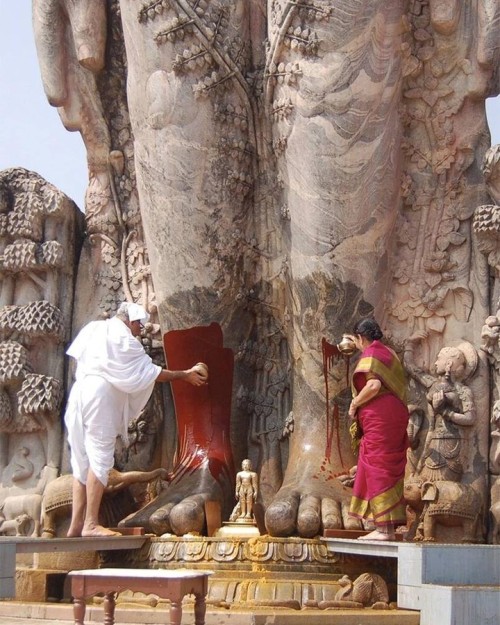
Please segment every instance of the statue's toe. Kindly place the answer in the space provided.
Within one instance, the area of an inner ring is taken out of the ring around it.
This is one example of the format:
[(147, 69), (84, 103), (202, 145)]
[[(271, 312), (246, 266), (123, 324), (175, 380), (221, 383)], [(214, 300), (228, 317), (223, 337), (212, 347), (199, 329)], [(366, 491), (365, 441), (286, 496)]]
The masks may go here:
[(174, 507), (174, 503), (168, 503), (165, 505), (160, 507), (151, 514), (148, 520), (148, 526), (156, 535), (160, 535), (172, 532), (171, 517), (170, 519), (171, 511)]
[(273, 501), (267, 509), (265, 515), (265, 522), (266, 528), (271, 536), (280, 537), (292, 536), (295, 532), (297, 515), (299, 503), (299, 496), (296, 492)]
[(329, 497), (325, 497), (322, 501), (322, 521), (323, 529), (335, 529), (342, 528), (343, 522), (341, 507), (340, 503)]
[(173, 507), (170, 513), (170, 522), (172, 529), (176, 535), (181, 536), (190, 532), (202, 533), (205, 523), (204, 501), (199, 497), (188, 497)]
[(297, 518), (297, 529), (300, 536), (307, 538), (314, 537), (320, 533), (321, 521), (321, 501), (319, 497), (309, 495), (305, 495), (301, 500), (299, 507)]

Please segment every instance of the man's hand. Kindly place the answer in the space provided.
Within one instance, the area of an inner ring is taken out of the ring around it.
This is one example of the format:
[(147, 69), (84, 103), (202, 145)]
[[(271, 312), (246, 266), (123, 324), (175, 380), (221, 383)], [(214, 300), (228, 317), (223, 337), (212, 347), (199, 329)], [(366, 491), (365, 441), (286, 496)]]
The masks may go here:
[(207, 384), (208, 380), (208, 367), (203, 363), (199, 363), (187, 371), (185, 380), (191, 384), (195, 386), (201, 386)]

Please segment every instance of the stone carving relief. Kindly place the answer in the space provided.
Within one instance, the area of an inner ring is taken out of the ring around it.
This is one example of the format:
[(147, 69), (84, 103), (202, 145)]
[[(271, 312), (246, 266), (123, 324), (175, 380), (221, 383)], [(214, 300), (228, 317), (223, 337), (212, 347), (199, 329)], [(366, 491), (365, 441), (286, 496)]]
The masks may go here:
[(333, 601), (323, 601), (318, 604), (319, 608), (323, 609), (331, 607), (338, 608), (363, 608), (367, 607), (375, 609), (389, 609), (389, 594), (386, 582), (380, 575), (369, 573), (363, 573), (353, 581), (346, 575), (342, 576), (338, 581), (340, 588), (336, 594)]
[[(91, 304), (76, 300), (78, 326), (100, 310), (112, 310), (120, 295), (140, 301), (159, 316), (150, 341), (158, 341), (157, 330), (221, 324), (226, 344), (236, 353), (231, 441), (236, 462), (250, 456), (259, 472), (268, 530), (271, 535), (313, 537), (325, 528), (352, 527), (345, 510), (350, 495), (336, 476), (346, 470), (328, 442), (320, 337), (337, 338), (359, 317), (376, 312), (393, 344), (401, 350), (409, 334), (421, 335), (414, 363), (428, 373), (440, 350), (459, 339), (476, 345), (483, 322), (489, 314), (487, 264), (472, 235), (472, 212), (486, 194), (477, 170), (488, 145), (483, 99), (496, 92), (498, 9), (490, 0), (474, 6), (453, 1), (345, 0), (335, 4), (326, 0), (146, 0), (138, 4), (127, 0), (59, 2), (61, 20), (49, 20), (49, 0), (35, 1), (35, 32), (45, 90), (68, 128), (80, 130), (88, 149), (90, 178), (87, 207), (90, 235), (80, 266), (79, 285), (88, 285), (98, 275), (98, 286)], [(451, 394), (437, 410), (461, 413), (460, 437), (472, 436), (477, 445), (473, 471), (470, 454), (458, 483), (470, 485), (484, 498), (488, 445), (486, 360), (481, 356), (476, 376)], [(415, 376), (411, 393), (421, 444), (416, 453), (416, 467), (423, 449), (442, 448), (435, 437), (426, 442), (430, 425), (425, 396), (430, 387)], [(332, 367), (330, 381), (332, 396), (340, 395), (345, 383), (341, 370)], [(443, 473), (424, 480), (455, 482)], [(466, 424), (472, 413), (466, 404), (474, 404), (476, 419)], [(339, 442), (348, 458), (349, 440)], [(225, 507), (232, 491), (221, 494)], [(286, 425), (293, 410), (293, 429)]]
[(1, 275), (0, 313), (0, 503), (2, 522), (0, 533), (39, 534), (41, 497), (47, 483), (58, 475), (61, 466), (63, 437), (60, 416), (64, 387), (64, 345), (69, 336), (72, 302), (75, 260), (78, 253), (82, 220), (75, 206), (60, 192), (34, 173), (21, 169), (0, 171), (0, 265)]
[[(481, 517), (484, 513), (485, 493), (478, 483), (474, 466), (477, 461), (478, 435), (476, 407), (473, 393), (468, 383), (478, 368), (478, 354), (476, 349), (466, 341), (442, 348), (438, 354), (434, 367), (435, 374), (423, 371), (416, 364), (414, 359), (415, 349), (423, 340), (423, 336), (418, 334), (408, 338), (405, 354), (405, 365), (409, 374), (422, 387), (426, 388), (427, 411), (425, 417), (419, 420), (419, 445), (412, 445), (405, 488), (405, 495), (410, 511), (410, 530), (407, 538), (436, 540), (436, 525), (463, 526), (462, 541), (482, 542)], [(476, 480), (475, 488), (470, 485)]]
[[(108, 484), (105, 489), (104, 499), (100, 511), (102, 522), (108, 526), (115, 527), (118, 523), (134, 506), (134, 501), (130, 498), (117, 496), (130, 486), (140, 483), (146, 483), (167, 478), (167, 471), (161, 468), (150, 472), (135, 471), (121, 472), (114, 469), (110, 471)], [(69, 474), (59, 476), (48, 484), (44, 492), (42, 515), (42, 537), (49, 538), (64, 535), (68, 528), (71, 515), (73, 496), (73, 477)]]
[[(433, 3), (426, 0), (410, 1), (406, 24), (407, 29), (403, 51), (405, 58), (404, 114), (405, 134), (403, 145), (405, 160), (402, 178), (403, 209), (397, 228), (397, 249), (394, 257), (395, 278), (387, 303), (387, 326), (406, 347), (412, 401), (408, 488), (417, 494), (427, 482), (445, 481), (447, 493), (453, 491), (455, 482), (473, 487), (483, 505), (487, 501), (488, 409), (488, 376), (484, 354), (480, 352), (475, 376), (466, 382), (442, 371), (434, 381), (428, 377), (432, 364), (450, 356), (450, 347), (467, 341), (479, 347), (480, 328), (489, 309), (488, 271), (473, 234), (472, 221), (477, 196), (486, 198), (484, 186), (478, 175), (481, 161), (488, 146), (485, 119), (481, 99), (489, 95), (495, 74), (496, 53), (488, 47), (497, 26), (492, 17), (498, 10), (494, 3), (484, 3), (476, 8), (456, 2)], [(482, 531), (461, 533), (445, 528), (442, 517), (436, 530), (439, 540), (467, 539), (480, 541)], [(425, 515), (430, 505), (412, 498), (413, 533), (420, 522), (425, 525)], [(422, 525), (416, 536), (422, 537)]]
[(491, 505), (490, 509), (491, 521), (491, 542), (494, 544), (500, 544), (500, 476), (494, 475), (492, 479), (491, 494)]
[(482, 172), (491, 198), (495, 203), (482, 205), (476, 209), (474, 217), (474, 229), (477, 236), (480, 248), (485, 255), (495, 277), (493, 291), (491, 297), (493, 310), (497, 312), (486, 317), (481, 333), (481, 349), (486, 356), (493, 372), (493, 404), (491, 409), (489, 461), (491, 507), (490, 505), (491, 537), (492, 542), (496, 543), (500, 540), (499, 531), (500, 490), (498, 484), (500, 477), (500, 324), (500, 293), (498, 288), (500, 271), (499, 255), (500, 245), (500, 228), (499, 224), (500, 212), (500, 190), (498, 184), (500, 169), (499, 163), (500, 157), (500, 145), (495, 145), (490, 148), (485, 155)]

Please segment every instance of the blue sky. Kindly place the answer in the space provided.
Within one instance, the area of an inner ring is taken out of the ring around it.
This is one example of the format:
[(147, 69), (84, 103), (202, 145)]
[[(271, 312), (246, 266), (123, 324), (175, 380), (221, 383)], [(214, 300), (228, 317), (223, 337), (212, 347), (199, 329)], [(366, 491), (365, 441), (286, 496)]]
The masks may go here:
[[(39, 73), (31, 22), (31, 0), (0, 0), (0, 170), (18, 166), (35, 171), (71, 197), (82, 210), (84, 205), (84, 195), (87, 182), (87, 169), (84, 146), (79, 133), (65, 131), (57, 112), (46, 100)], [(487, 103), (487, 108), (493, 143), (500, 143), (500, 100), (496, 99)]]
[(19, 166), (36, 172), (67, 194), (83, 210), (84, 194), (87, 182), (87, 169), (84, 146), (79, 133), (66, 131), (61, 122), (57, 110), (49, 105), (45, 96), (39, 72), (31, 21), (31, 0), (0, 0), (0, 170)]

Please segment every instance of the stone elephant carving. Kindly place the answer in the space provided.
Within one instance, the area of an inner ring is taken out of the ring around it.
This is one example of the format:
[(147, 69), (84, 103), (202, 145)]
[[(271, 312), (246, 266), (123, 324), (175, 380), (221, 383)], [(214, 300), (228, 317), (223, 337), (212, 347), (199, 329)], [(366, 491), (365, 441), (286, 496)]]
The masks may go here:
[(407, 522), (408, 530), (406, 534), (406, 540), (411, 540), (415, 539), (422, 517), (422, 514), (424, 510), (425, 504), (422, 500), (422, 485), (424, 481), (420, 476), (412, 475), (405, 479), (404, 486), (404, 497), (407, 504)]
[[(63, 475), (48, 483), (43, 495), (43, 527), (42, 538), (52, 538), (56, 536), (56, 525), (58, 520), (70, 516), (73, 496), (73, 478), (71, 474)], [(114, 524), (117, 524), (121, 517), (118, 511), (118, 506), (109, 505), (109, 499), (115, 494), (134, 484), (150, 482), (156, 479), (167, 480), (168, 474), (165, 469), (161, 468), (147, 472), (139, 471), (120, 472), (114, 469), (110, 470), (108, 484), (105, 489), (103, 501), (101, 507), (104, 511), (108, 507), (115, 508), (114, 512), (118, 514), (118, 518), (114, 517)]]
[[(6, 497), (2, 504), (0, 504), (0, 517), (3, 527), (6, 522), (12, 521), (25, 515), (32, 521), (31, 536), (39, 536), (41, 523), (42, 495), (31, 493), (33, 494), (10, 496)], [(10, 522), (7, 527), (13, 527)], [(24, 520), (24, 527), (26, 527), (26, 520)]]
[(462, 542), (484, 542), (481, 526), (483, 503), (481, 496), (470, 486), (451, 481), (427, 481), (422, 484), (421, 491), (424, 504), (423, 517), (423, 541), (434, 541), (436, 524), (451, 527), (462, 526), (463, 530)]

